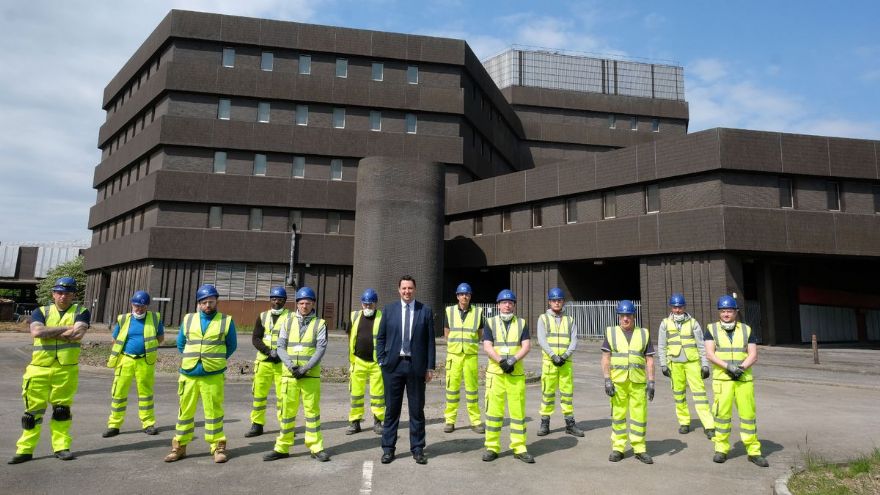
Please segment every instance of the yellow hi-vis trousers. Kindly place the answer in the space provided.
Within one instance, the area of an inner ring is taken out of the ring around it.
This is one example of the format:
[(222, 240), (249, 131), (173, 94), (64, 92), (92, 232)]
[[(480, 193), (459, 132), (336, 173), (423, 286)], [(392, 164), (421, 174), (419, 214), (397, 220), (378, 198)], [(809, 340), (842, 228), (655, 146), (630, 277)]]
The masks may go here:
[(754, 381), (713, 380), (715, 427), (716, 433), (713, 439), (715, 452), (728, 453), (730, 449), (730, 442), (732, 411), (735, 401), (740, 423), (740, 436), (749, 456), (756, 456), (761, 455), (761, 446), (757, 436), (756, 413), (754, 394)]
[(558, 387), (560, 398), (560, 408), (564, 417), (569, 418), (573, 417), (573, 364), (569, 359), (560, 367), (555, 366), (552, 361), (544, 355), (542, 362), (542, 373), (541, 377), (542, 395), (542, 400), (539, 412), (539, 416), (551, 416), (555, 410), (556, 392)]
[(612, 449), (622, 453), (626, 451), (627, 435), (627, 416), (629, 416), (629, 440), (634, 453), (642, 453), (646, 451), (647, 404), (645, 383), (634, 383), (627, 381), (614, 384), (616, 392), (614, 396), (610, 397), (611, 409)]
[(510, 447), (515, 454), (526, 452), (525, 397), (525, 376), (521, 375), (517, 376), (509, 374), (496, 374), (486, 373), (486, 421), (485, 448), (496, 453), (500, 453), (500, 436), (504, 419), (505, 401), (509, 412), (509, 423)]
[(304, 443), (311, 453), (316, 453), (323, 450), (323, 439), (321, 431), (320, 414), (320, 401), (321, 389), (320, 378), (304, 377), (300, 379), (284, 376), (282, 380), (280, 433), (276, 439), (274, 450), (280, 453), (288, 453), (293, 445), (295, 436), (296, 418), (301, 398), (305, 420), (305, 436)]
[[(22, 396), (24, 403), (24, 410), (35, 417), (36, 424), (33, 429), (23, 431), (17, 443), (16, 454), (32, 454), (37, 446), (40, 436), (43, 417), (46, 413), (52, 414), (46, 407), (63, 405), (71, 408), (78, 384), (78, 365), (62, 365), (56, 361), (50, 366), (28, 365), (23, 377), (22, 388)], [(52, 418), (50, 424), (52, 448), (54, 452), (71, 449), (71, 436), (69, 432), (72, 423), (72, 419), (58, 421)]]
[(464, 378), (466, 407), (471, 426), (481, 426), (481, 414), (479, 406), (478, 377), (478, 354), (448, 353), (446, 363), (446, 399), (445, 422), (452, 425), (456, 422), (460, 397), (461, 380)]
[(134, 378), (136, 385), (138, 400), (138, 415), (143, 428), (155, 425), (154, 400), (154, 390), (155, 364), (148, 364), (144, 358), (136, 358), (123, 354), (114, 370), (114, 378), (111, 390), (111, 402), (110, 413), (107, 424), (108, 428), (120, 428), (124, 422), (131, 383)]
[(179, 374), (178, 391), (180, 405), (174, 438), (182, 445), (190, 443), (193, 437), (196, 407), (200, 397), (204, 414), (204, 440), (211, 445), (211, 452), (213, 453), (218, 442), (227, 440), (223, 429), (224, 411), (224, 395), (225, 373), (203, 376), (190, 376)]
[(686, 397), (686, 388), (690, 389), (696, 411), (704, 429), (713, 429), (715, 426), (703, 380), (701, 376), (701, 364), (699, 360), (686, 362), (668, 362), (671, 378), (672, 393), (675, 404), (677, 420), (681, 426), (690, 426), (691, 418)]
[(254, 375), (252, 387), (252, 395), (253, 399), (250, 417), (251, 423), (262, 425), (266, 424), (265, 418), (268, 401), (268, 395), (274, 384), (276, 399), (276, 417), (280, 422), (280, 394), (281, 380), (283, 367), (282, 363), (274, 363), (267, 361), (256, 360), (254, 363)]
[(373, 415), (380, 421), (384, 421), (385, 413), (384, 384), (380, 367), (375, 361), (369, 362), (352, 355), (353, 360), (350, 365), (350, 378), (349, 382), (350, 400), (350, 406), (349, 421), (361, 421), (364, 416), (366, 389), (368, 381), (370, 392), (370, 408)]

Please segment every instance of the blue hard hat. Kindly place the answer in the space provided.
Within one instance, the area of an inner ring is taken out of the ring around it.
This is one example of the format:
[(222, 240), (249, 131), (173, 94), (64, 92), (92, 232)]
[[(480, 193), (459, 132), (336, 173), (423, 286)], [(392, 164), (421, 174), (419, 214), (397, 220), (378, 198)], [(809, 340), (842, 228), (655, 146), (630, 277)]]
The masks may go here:
[(729, 295), (722, 295), (718, 300), (717, 305), (717, 309), (738, 309), (738, 305), (737, 300), (733, 297)]
[(219, 294), (217, 290), (214, 285), (208, 284), (204, 284), (199, 287), (196, 292), (196, 298), (198, 302), (208, 297), (219, 297)]
[(297, 302), (302, 299), (308, 299), (316, 302), (316, 295), (313, 289), (304, 285), (303, 287), (299, 288), (296, 293), (295, 298)]
[(515, 293), (509, 289), (505, 289), (500, 291), (496, 299), (496, 303), (504, 301), (511, 301), (515, 303), (517, 301)]
[(623, 314), (635, 314), (635, 307), (632, 301), (628, 300), (622, 300), (618, 302), (616, 308), (616, 312), (618, 315)]
[(683, 295), (679, 293), (675, 293), (670, 296), (669, 302), (669, 306), (677, 307), (681, 307), (686, 305), (685, 299)]
[(365, 289), (360, 298), (361, 303), (368, 304), (374, 304), (378, 302), (378, 295), (376, 291), (370, 288)]
[(275, 286), (270, 289), (269, 298), (282, 298), (287, 299), (287, 294), (286, 289), (282, 286)]
[(561, 288), (555, 287), (557, 288), (552, 288), (548, 291), (547, 300), (561, 300), (565, 299), (564, 293)]
[(76, 280), (72, 277), (61, 277), (56, 280), (55, 284), (52, 289), (53, 292), (77, 292), (77, 287)]
[(135, 292), (129, 301), (133, 304), (144, 306), (150, 305), (151, 299), (150, 295), (145, 291), (140, 290)]
[(458, 285), (456, 289), (456, 295), (461, 294), (472, 294), (472, 290), (471, 286), (467, 283), (463, 282)]

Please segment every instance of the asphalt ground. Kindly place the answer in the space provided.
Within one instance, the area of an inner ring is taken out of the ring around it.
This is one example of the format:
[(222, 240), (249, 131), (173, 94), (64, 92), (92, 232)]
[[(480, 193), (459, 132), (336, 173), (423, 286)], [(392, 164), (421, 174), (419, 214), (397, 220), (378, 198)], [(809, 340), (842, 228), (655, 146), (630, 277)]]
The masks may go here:
[[(0, 461), (0, 493), (248, 493), (371, 494), (405, 493), (446, 494), (467, 492), (500, 495), (519, 493), (565, 494), (694, 493), (710, 494), (771, 493), (773, 480), (801, 464), (807, 451), (834, 461), (869, 452), (880, 443), (880, 350), (835, 348), (820, 350), (821, 365), (814, 365), (809, 348), (761, 347), (755, 371), (758, 433), (771, 468), (761, 469), (747, 462), (741, 442), (737, 441), (726, 464), (712, 463), (713, 447), (694, 416), (692, 433), (679, 435), (668, 379), (658, 374), (658, 394), (649, 407), (647, 447), (656, 464), (644, 465), (628, 454), (622, 462), (610, 464), (610, 406), (604, 393), (597, 342), (582, 342), (575, 358), (575, 417), (587, 435), (581, 439), (566, 435), (559, 411), (552, 416), (550, 436), (537, 437), (540, 385), (527, 386), (528, 449), (536, 458), (536, 465), (527, 465), (513, 458), (508, 449), (493, 463), (482, 462), (483, 438), (467, 429), (464, 410), (459, 413), (458, 429), (449, 435), (442, 432), (445, 397), (441, 383), (429, 383), (426, 403), (428, 466), (419, 466), (408, 454), (407, 422), (402, 422), (395, 463), (381, 465), (380, 439), (369, 430), (347, 437), (348, 384), (322, 383), (322, 431), (331, 462), (320, 463), (310, 458), (302, 443), (303, 427), (299, 422), (292, 458), (265, 463), (261, 456), (272, 449), (277, 432), (271, 398), (266, 435), (255, 438), (243, 438), (249, 426), (250, 384), (246, 376), (230, 376), (226, 387), (225, 426), (230, 452), (228, 464), (214, 464), (202, 436), (201, 406), (197, 415), (196, 439), (188, 446), (188, 458), (172, 464), (161, 461), (169, 449), (177, 413), (176, 374), (159, 374), (156, 381), (155, 400), (160, 436), (143, 435), (134, 407), (130, 409), (121, 435), (108, 439), (100, 437), (106, 426), (112, 371), (83, 366), (74, 408), (73, 447), (77, 460), (64, 462), (52, 457), (47, 423), (33, 461), (18, 465), (4, 464), (15, 452), (22, 411), (21, 376), (29, 360), (30, 337), (26, 334), (0, 333)], [(343, 367), (347, 362), (346, 342), (339, 333), (332, 336), (324, 364)], [(255, 355), (248, 335), (241, 335), (237, 357)], [(534, 351), (526, 358), (526, 369), (540, 371), (540, 353)], [(86, 339), (109, 339), (109, 335), (93, 332)], [(507, 428), (502, 431), (502, 449), (508, 445)], [(445, 356), (445, 347), (438, 345), (438, 360)]]

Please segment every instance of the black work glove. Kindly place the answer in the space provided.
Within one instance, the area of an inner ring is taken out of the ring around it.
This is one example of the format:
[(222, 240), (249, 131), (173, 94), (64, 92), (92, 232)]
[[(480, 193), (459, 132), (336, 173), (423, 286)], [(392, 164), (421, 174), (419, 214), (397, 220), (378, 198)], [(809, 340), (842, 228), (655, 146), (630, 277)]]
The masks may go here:
[(270, 358), (267, 360), (273, 363), (277, 363), (281, 362), (280, 358), (277, 354), (277, 352), (275, 349), (271, 349), (268, 357)]
[(551, 359), (552, 359), (553, 364), (558, 367), (562, 366), (565, 362), (565, 359), (558, 355), (554, 355)]
[(304, 367), (298, 366), (293, 372), (293, 374), (294, 378), (298, 379), (302, 378), (306, 375), (307, 371)]
[(504, 373), (508, 373), (509, 372), (508, 367), (507, 360), (503, 357), (498, 361), (498, 365)]
[(745, 369), (740, 366), (737, 366), (736, 369), (736, 380), (740, 380), (744, 373), (745, 373)]
[(646, 395), (648, 399), (648, 401), (653, 401), (653, 400), (655, 393), (655, 381), (648, 381), (647, 384), (646, 391)]
[(741, 367), (735, 366), (731, 363), (728, 363), (726, 367), (726, 373), (730, 376), (732, 380), (739, 380), (739, 379), (744, 371)]
[(511, 373), (515, 370), (514, 369), (516, 361), (516, 357), (511, 356), (506, 359), (507, 369), (504, 371), (507, 373)]
[(668, 378), (672, 376), (671, 375), (669, 368), (666, 366), (661, 366), (661, 371), (662, 375)]
[(291, 373), (295, 378), (296, 376), (296, 374), (300, 367), (297, 365), (293, 365), (288, 368)]
[(613, 397), (615, 394), (615, 387), (611, 379), (606, 377), (604, 386), (605, 388), (605, 392), (609, 397)]
[(702, 379), (706, 379), (709, 378), (710, 374), (710, 368), (707, 366), (703, 366), (701, 369), (701, 375)]

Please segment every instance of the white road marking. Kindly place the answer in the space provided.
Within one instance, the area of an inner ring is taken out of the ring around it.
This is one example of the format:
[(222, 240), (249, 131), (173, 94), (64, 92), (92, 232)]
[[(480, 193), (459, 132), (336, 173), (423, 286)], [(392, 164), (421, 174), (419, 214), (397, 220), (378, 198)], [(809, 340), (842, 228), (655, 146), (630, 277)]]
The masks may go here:
[(370, 495), (372, 491), (372, 481), (373, 465), (373, 461), (369, 460), (368, 461), (364, 461), (362, 473), (362, 484), (360, 490), (360, 495)]

